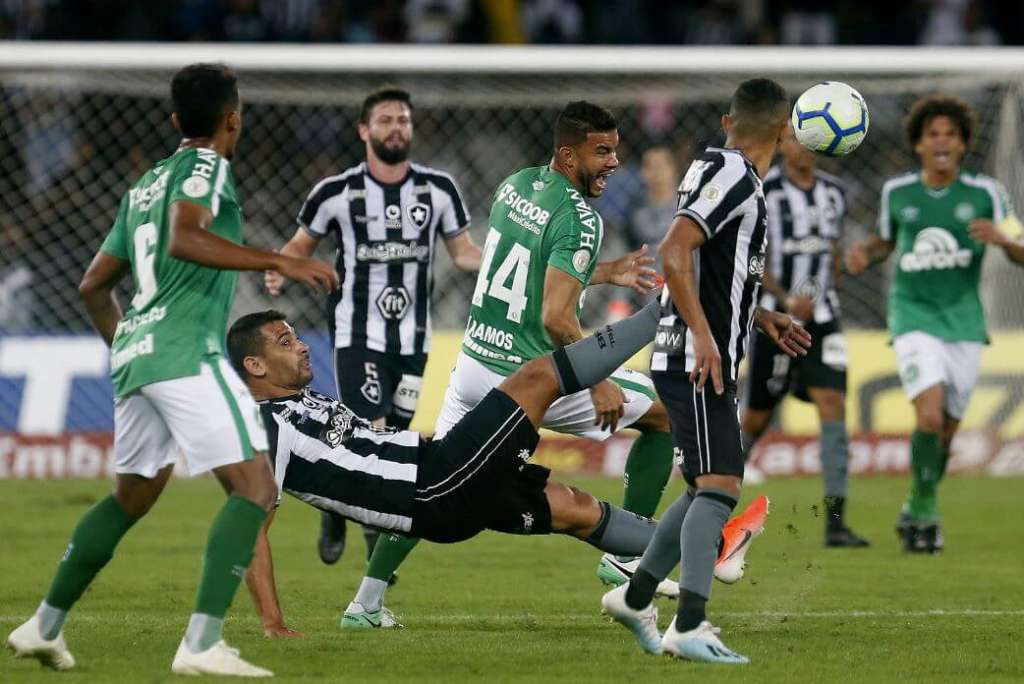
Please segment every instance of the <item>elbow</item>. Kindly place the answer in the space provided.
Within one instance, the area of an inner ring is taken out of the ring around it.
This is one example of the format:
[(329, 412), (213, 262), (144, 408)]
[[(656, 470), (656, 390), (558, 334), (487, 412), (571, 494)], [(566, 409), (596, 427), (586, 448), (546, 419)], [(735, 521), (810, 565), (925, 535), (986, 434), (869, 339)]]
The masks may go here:
[(168, 243), (168, 255), (173, 258), (178, 259), (185, 259), (185, 249), (183, 248), (182, 241), (177, 235), (175, 231), (172, 231)]
[(555, 341), (563, 339), (567, 328), (563, 318), (551, 311), (546, 309), (542, 311), (542, 324), (545, 330), (551, 339)]

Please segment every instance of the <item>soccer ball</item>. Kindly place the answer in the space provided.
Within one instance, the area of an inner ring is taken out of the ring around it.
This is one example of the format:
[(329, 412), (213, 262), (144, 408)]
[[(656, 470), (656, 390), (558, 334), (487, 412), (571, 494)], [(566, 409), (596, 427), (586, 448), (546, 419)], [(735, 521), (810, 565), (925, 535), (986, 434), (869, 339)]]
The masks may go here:
[(863, 98), (855, 89), (844, 83), (832, 81), (826, 81), (808, 88), (797, 100), (794, 106), (791, 119), (795, 136), (799, 142), (812, 151), (829, 156), (844, 156), (858, 147), (866, 136), (869, 124), (869, 116), (867, 106)]

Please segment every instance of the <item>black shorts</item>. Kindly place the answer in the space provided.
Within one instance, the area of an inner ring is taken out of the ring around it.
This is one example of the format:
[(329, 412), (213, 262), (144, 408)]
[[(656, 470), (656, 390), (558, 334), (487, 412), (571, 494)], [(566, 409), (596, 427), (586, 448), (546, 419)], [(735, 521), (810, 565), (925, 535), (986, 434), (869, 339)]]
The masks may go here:
[(427, 358), (425, 354), (404, 355), (388, 354), (355, 347), (336, 349), (335, 365), (336, 379), (341, 401), (357, 415), (367, 420), (376, 420), (385, 416), (387, 425), (400, 429), (407, 429), (417, 407), (423, 374)]
[(418, 471), (416, 497), (411, 535), (441, 543), (459, 542), (472, 537), (486, 529), (523, 534), (543, 534), (551, 531), (551, 513), (544, 490), (550, 473), (548, 469), (527, 462), (539, 442), (538, 434), (521, 407), (501, 390), (493, 389), (440, 440), (428, 443)]
[(742, 477), (744, 472), (744, 460), (737, 409), (737, 398), (735, 386), (727, 385), (722, 395), (716, 394), (709, 379), (703, 391), (698, 391), (685, 372), (651, 372), (655, 387), (669, 414), (677, 466), (682, 456), (682, 473), (689, 484), (694, 486), (697, 476), (708, 474), (730, 475)]
[(834, 320), (820, 324), (809, 324), (807, 328), (812, 337), (812, 345), (806, 357), (790, 357), (780, 350), (768, 336), (759, 331), (753, 339), (749, 376), (749, 388), (747, 406), (754, 410), (773, 410), (788, 392), (802, 401), (811, 401), (807, 388), (835, 389), (846, 393), (846, 347), (838, 321)]

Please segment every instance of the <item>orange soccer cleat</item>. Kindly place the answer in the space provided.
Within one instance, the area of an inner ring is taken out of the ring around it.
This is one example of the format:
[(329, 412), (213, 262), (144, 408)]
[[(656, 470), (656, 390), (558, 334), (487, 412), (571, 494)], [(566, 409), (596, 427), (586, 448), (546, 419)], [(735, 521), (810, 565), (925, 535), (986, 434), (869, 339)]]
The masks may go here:
[(762, 495), (755, 498), (743, 512), (729, 520), (724, 527), (722, 533), (723, 543), (715, 566), (714, 575), (718, 580), (728, 584), (734, 583), (743, 577), (745, 565), (745, 556), (755, 538), (763, 532), (766, 519), (769, 513), (769, 499)]

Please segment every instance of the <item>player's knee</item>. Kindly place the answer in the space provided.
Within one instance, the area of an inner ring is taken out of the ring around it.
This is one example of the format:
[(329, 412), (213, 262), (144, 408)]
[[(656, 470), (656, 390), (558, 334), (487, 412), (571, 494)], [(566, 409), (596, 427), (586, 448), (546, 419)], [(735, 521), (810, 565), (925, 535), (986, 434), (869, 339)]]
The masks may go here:
[(741, 420), (741, 427), (744, 432), (755, 437), (760, 437), (767, 429), (772, 417), (772, 411), (749, 409), (743, 413)]
[(843, 420), (845, 413), (845, 394), (836, 390), (821, 391), (815, 398), (815, 403), (817, 406), (822, 421), (826, 422), (838, 420)]
[(916, 425), (917, 429), (923, 432), (938, 434), (943, 434), (944, 430), (944, 426), (943, 413), (940, 407), (928, 405), (919, 407), (916, 413)]
[(671, 426), (667, 411), (664, 405), (656, 398), (648, 410), (634, 425), (642, 431), (667, 432), (671, 432)]

